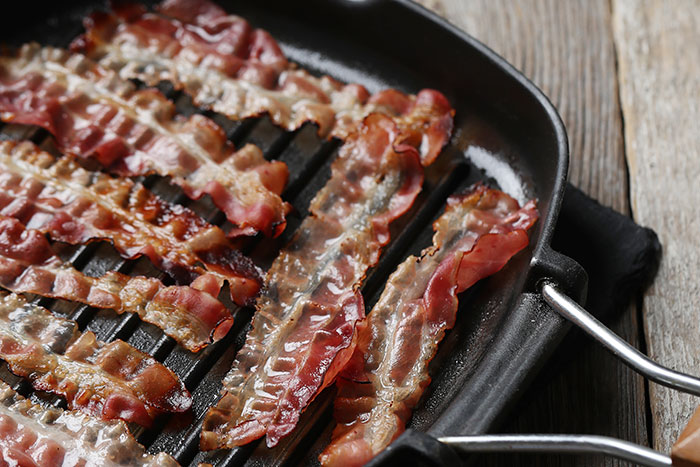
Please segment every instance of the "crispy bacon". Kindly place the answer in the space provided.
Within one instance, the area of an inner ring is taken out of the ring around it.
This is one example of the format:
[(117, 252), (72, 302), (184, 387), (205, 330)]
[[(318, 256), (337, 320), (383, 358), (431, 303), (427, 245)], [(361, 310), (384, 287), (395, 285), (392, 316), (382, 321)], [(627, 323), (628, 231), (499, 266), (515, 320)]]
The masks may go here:
[(528, 244), (527, 230), (539, 217), (533, 201), (519, 209), (518, 203), (502, 192), (480, 186), (469, 195), (450, 198), (445, 212), (434, 224), (433, 246), (423, 251), (420, 258), (411, 256), (404, 261), (391, 276), (379, 300), (369, 315), (366, 327), (360, 330), (354, 354), (337, 380), (338, 394), (335, 403), (335, 417), (338, 423), (331, 444), (319, 457), (323, 465), (363, 465), (393, 441), (403, 430), (413, 408), (429, 383), (428, 364), (434, 356), (446, 330), (454, 325), (458, 304), (457, 294), (467, 289), (479, 280), (500, 270), (509, 259)]
[(193, 353), (226, 335), (233, 323), (233, 318), (224, 305), (215, 298), (221, 285), (217, 279), (209, 275), (200, 276), (189, 286), (175, 286), (165, 287), (157, 278), (131, 277), (111, 270), (101, 277), (91, 277), (85, 275), (60, 259), (54, 252), (45, 237), (37, 230), (27, 230), (17, 219), (0, 216), (0, 286), (17, 293), (30, 293), (80, 302), (99, 308), (110, 308), (119, 313), (126, 312), (138, 313), (142, 320), (156, 325)]
[(65, 397), (71, 409), (78, 409), (104, 419), (121, 419), (149, 427), (154, 417), (161, 412), (185, 412), (191, 405), (191, 396), (174, 373), (151, 357), (120, 340), (109, 343), (98, 341), (92, 332), (80, 333), (76, 322), (52, 314), (45, 308), (31, 304), (20, 296), (2, 292), (0, 296), (0, 357), (8, 363), (9, 368), (13, 373), (30, 379), (36, 389), (56, 393)]
[(396, 141), (408, 143), (419, 149), (425, 165), (433, 161), (449, 138), (452, 128), (453, 111), (444, 96), (437, 91), (425, 90), (414, 96), (390, 89), (371, 95), (362, 85), (344, 84), (328, 76), (317, 77), (287, 61), (276, 41), (264, 30), (254, 29), (242, 18), (227, 14), (223, 9), (206, 0), (165, 0), (154, 14), (141, 5), (118, 5), (113, 14), (97, 13), (85, 20), (86, 33), (75, 40), (71, 48), (86, 53), (125, 78), (137, 78), (151, 85), (161, 80), (168, 80), (191, 96), (197, 104), (236, 119), (266, 114), (277, 124), (293, 131), (307, 121), (317, 123), (321, 135), (330, 135), (344, 139), (358, 127), (364, 117), (373, 112), (381, 112), (397, 120), (401, 135)]
[(141, 185), (126, 178), (113, 178), (105, 174), (86, 170), (69, 157), (57, 159), (28, 142), (0, 142), (0, 215), (14, 217), (29, 228), (39, 230), (56, 240), (72, 244), (83, 244), (95, 239), (110, 240), (123, 257), (132, 259), (145, 255), (158, 267), (183, 283), (189, 283), (205, 271), (229, 282), (232, 299), (239, 304), (247, 304), (257, 293), (262, 282), (261, 274), (252, 261), (235, 249), (222, 230), (207, 223), (193, 212), (179, 205), (171, 205), (158, 198)]
[(0, 382), (0, 458), (5, 461), (2, 465), (16, 465), (24, 467), (97, 466), (113, 467), (122, 466), (174, 467), (180, 465), (167, 453), (150, 454), (132, 437), (124, 423), (120, 420), (103, 421), (75, 411), (66, 411), (54, 408), (45, 408), (24, 398), (11, 389), (7, 384)]
[(221, 399), (215, 407), (210, 408), (203, 423), (201, 447), (206, 450), (245, 444), (266, 434), (268, 446), (273, 446), (296, 425), (301, 412), (322, 389), (331, 383), (352, 353), (356, 337), (355, 329), (364, 317), (364, 305), (359, 290), (367, 270), (378, 261), (382, 248), (389, 240), (389, 223), (410, 208), (421, 187), (424, 176), (417, 151), (406, 145), (394, 146), (398, 132), (392, 119), (374, 113), (366, 119), (361, 130), (344, 145), (332, 166), (331, 178), (311, 202), (310, 216), (305, 219), (292, 240), (276, 259), (268, 273), (265, 286), (258, 300), (252, 328), (230, 371), (224, 379)]
[(5, 121), (36, 125), (44, 128), (54, 135), (61, 150), (83, 157), (93, 157), (114, 173), (120, 175), (144, 175), (152, 173), (171, 177), (191, 198), (197, 199), (208, 193), (214, 202), (239, 229), (234, 232), (249, 234), (259, 231), (276, 236), (284, 229), (287, 206), (279, 196), (286, 183), (288, 167), (280, 161), (267, 162), (257, 147), (249, 144), (236, 152), (220, 127), (204, 116), (196, 114), (187, 119), (176, 114), (174, 105), (155, 89), (138, 91), (133, 83), (121, 79), (113, 72), (103, 69), (82, 55), (69, 53), (64, 50), (28, 44), (21, 48), (17, 57), (0, 57), (0, 117)]

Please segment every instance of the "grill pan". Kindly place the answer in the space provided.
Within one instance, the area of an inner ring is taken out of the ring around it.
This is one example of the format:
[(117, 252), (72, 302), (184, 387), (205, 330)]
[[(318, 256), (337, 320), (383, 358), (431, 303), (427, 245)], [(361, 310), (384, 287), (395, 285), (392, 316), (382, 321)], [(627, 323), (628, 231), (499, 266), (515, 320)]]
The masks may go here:
[[(411, 211), (392, 226), (392, 240), (379, 263), (369, 274), (363, 292), (370, 310), (389, 275), (407, 254), (415, 254), (431, 243), (433, 219), (437, 217), (447, 196), (480, 181), (502, 189), (521, 201), (536, 197), (541, 217), (532, 232), (530, 245), (497, 274), (461, 296), (457, 326), (446, 336), (431, 367), (433, 382), (415, 411), (409, 427), (437, 436), (484, 433), (492, 429), (568, 330), (568, 323), (547, 306), (537, 284), (547, 278), (580, 303), (586, 292), (586, 274), (576, 262), (552, 250), (550, 244), (565, 184), (568, 161), (567, 139), (562, 122), (550, 102), (534, 85), (489, 49), (421, 7), (406, 1), (353, 0), (290, 2), (271, 0), (238, 3), (217, 0), (224, 8), (269, 31), (278, 40), (287, 56), (307, 69), (346, 81), (364, 84), (372, 93), (388, 86), (410, 93), (429, 86), (443, 92), (456, 110), (454, 135), (437, 162), (427, 169), (425, 187)], [(227, 337), (195, 355), (179, 347), (155, 327), (141, 322), (135, 315), (118, 316), (113, 312), (60, 301), (36, 298), (39, 303), (77, 320), (82, 330), (93, 330), (101, 340), (122, 339), (150, 354), (176, 372), (193, 394), (193, 409), (187, 414), (160, 416), (151, 429), (130, 428), (150, 451), (167, 451), (185, 466), (205, 462), (223, 466), (250, 464), (313, 462), (330, 438), (333, 389), (322, 392), (303, 415), (297, 429), (272, 450), (257, 442), (237, 449), (200, 453), (198, 447), (201, 419), (206, 409), (218, 399), (220, 382), (244, 340), (254, 310), (232, 307), (236, 322)], [(294, 206), (286, 232), (279, 239), (252, 239), (244, 248), (262, 266), (267, 267), (304, 217), (311, 197), (323, 186), (340, 142), (320, 140), (311, 124), (291, 133), (277, 129), (266, 117), (234, 123), (216, 114), (207, 113), (223, 126), (236, 146), (252, 141), (270, 158), (280, 159), (290, 166), (290, 182), (283, 197)], [(64, 48), (82, 30), (81, 19), (93, 10), (108, 8), (104, 3), (77, 2), (25, 3), (15, 4), (15, 14), (4, 11), (0, 41), (12, 47), (31, 40)], [(86, 274), (95, 275), (113, 269), (132, 274), (160, 275), (146, 260), (125, 261), (105, 242), (80, 247), (54, 246)], [(213, 223), (222, 224), (225, 219), (206, 198), (193, 203), (161, 177), (148, 177), (142, 182), (164, 198), (186, 204)], [(50, 150), (51, 140), (43, 130), (7, 124), (0, 129), (1, 138), (28, 138)], [(65, 402), (34, 391), (2, 366), (0, 376), (22, 394), (60, 407)], [(185, 114), (198, 111), (187, 98), (163, 83), (160, 87)]]

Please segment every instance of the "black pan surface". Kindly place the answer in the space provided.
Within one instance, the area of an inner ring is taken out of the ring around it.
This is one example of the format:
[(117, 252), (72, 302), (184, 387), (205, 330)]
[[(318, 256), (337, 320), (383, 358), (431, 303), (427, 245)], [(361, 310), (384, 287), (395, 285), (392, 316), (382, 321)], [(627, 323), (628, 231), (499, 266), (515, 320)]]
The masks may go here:
[[(255, 26), (265, 28), (279, 41), (289, 58), (314, 72), (328, 74), (343, 81), (363, 83), (371, 92), (391, 86), (410, 93), (429, 86), (444, 92), (456, 110), (455, 133), (439, 159), (427, 172), (425, 189), (409, 215), (392, 227), (393, 239), (379, 265), (371, 273), (363, 290), (369, 310), (381, 291), (386, 277), (406, 255), (417, 253), (432, 242), (431, 222), (439, 214), (445, 198), (479, 180), (504, 190), (521, 201), (536, 197), (541, 217), (532, 232), (530, 248), (516, 256), (501, 272), (461, 296), (457, 325), (447, 336), (430, 368), (433, 382), (415, 412), (410, 427), (436, 435), (481, 433), (493, 429), (569, 328), (542, 300), (536, 284), (543, 278), (552, 278), (575, 299), (585, 296), (586, 274), (574, 261), (553, 251), (550, 242), (564, 189), (568, 162), (567, 138), (563, 125), (551, 103), (531, 82), (483, 45), (421, 7), (406, 1), (356, 0), (289, 2), (281, 0), (219, 1), (228, 11), (244, 17)], [(196, 355), (181, 349), (154, 327), (131, 317), (50, 300), (40, 300), (43, 305), (68, 314), (106, 341), (120, 338), (163, 361), (181, 377), (196, 399), (191, 413), (176, 417), (163, 416), (149, 431), (133, 427), (140, 440), (152, 451), (166, 450), (185, 465), (204, 461), (222, 465), (312, 462), (330, 438), (332, 389), (325, 391), (304, 414), (297, 430), (272, 450), (257, 442), (239, 449), (203, 454), (197, 448), (201, 418), (207, 407), (217, 400), (220, 383), (244, 337), (253, 310), (235, 309), (236, 323), (228, 337)], [(324, 183), (339, 143), (319, 141), (311, 124), (291, 134), (277, 129), (265, 118), (234, 122), (207, 112), (220, 123), (237, 146), (249, 141), (258, 144), (269, 158), (284, 160), (290, 167), (290, 185), (284, 195), (295, 207), (286, 233), (276, 241), (263, 240), (249, 246), (252, 255), (264, 266), (303, 219), (309, 200)], [(0, 41), (10, 48), (30, 40), (65, 47), (82, 29), (80, 19), (93, 10), (107, 8), (102, 2), (70, 2), (14, 4), (15, 13), (5, 12), (0, 19)], [(81, 269), (96, 274), (112, 268), (126, 272), (158, 274), (146, 261), (122, 261), (108, 244), (93, 244), (86, 247), (56, 246)], [(207, 200), (192, 203), (163, 179), (151, 177), (143, 181), (165, 198), (187, 204), (215, 223), (224, 221)], [(0, 130), (2, 138), (28, 137), (50, 149), (51, 141), (44, 132), (9, 124)], [(48, 400), (2, 368), (1, 377), (35, 399)], [(161, 88), (185, 112), (197, 111), (185, 97), (163, 84)], [(48, 398), (49, 402), (60, 405), (62, 401)]]

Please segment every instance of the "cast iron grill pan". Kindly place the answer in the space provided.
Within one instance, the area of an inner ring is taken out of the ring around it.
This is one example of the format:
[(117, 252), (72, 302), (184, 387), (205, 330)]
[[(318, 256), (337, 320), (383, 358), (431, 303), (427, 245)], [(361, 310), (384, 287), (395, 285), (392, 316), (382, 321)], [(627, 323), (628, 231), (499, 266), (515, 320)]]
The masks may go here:
[[(529, 248), (515, 257), (502, 271), (461, 295), (457, 324), (444, 340), (431, 367), (433, 382), (415, 412), (410, 427), (436, 435), (478, 433), (489, 431), (566, 331), (565, 322), (548, 308), (535, 288), (538, 278), (553, 277), (575, 298), (580, 298), (585, 288), (585, 274), (573, 261), (550, 250), (549, 243), (562, 194), (568, 158), (564, 129), (550, 103), (525, 79), (492, 52), (414, 4), (379, 0), (325, 2), (321, 0), (300, 5), (276, 1), (248, 2), (219, 2), (227, 9), (270, 31), (292, 60), (313, 71), (367, 86), (371, 92), (390, 86), (411, 93), (428, 86), (444, 92), (456, 110), (454, 137), (434, 165), (427, 169), (424, 187), (411, 211), (392, 226), (392, 239), (378, 265), (369, 273), (363, 291), (368, 311), (377, 299), (389, 274), (409, 254), (417, 254), (432, 241), (432, 221), (438, 216), (447, 197), (481, 181), (504, 190), (522, 202), (536, 197), (541, 218), (533, 230)], [(220, 384), (248, 330), (254, 310), (230, 305), (236, 324), (225, 338), (196, 354), (184, 350), (154, 326), (141, 322), (137, 315), (121, 314), (67, 302), (36, 297), (35, 302), (75, 319), (82, 330), (91, 330), (104, 342), (119, 338), (150, 354), (176, 372), (193, 395), (193, 408), (186, 414), (160, 416), (149, 430), (133, 425), (132, 431), (151, 452), (168, 451), (184, 466), (207, 462), (222, 466), (312, 462), (331, 437), (333, 389), (324, 391), (304, 413), (296, 430), (271, 450), (259, 441), (237, 449), (200, 453), (198, 447), (202, 415), (219, 397)], [(264, 117), (237, 122), (193, 107), (190, 99), (161, 82), (160, 89), (175, 102), (182, 113), (202, 112), (218, 121), (237, 148), (248, 142), (258, 145), (269, 159), (283, 160), (290, 168), (290, 180), (283, 197), (293, 205), (286, 230), (277, 240), (253, 238), (244, 247), (260, 266), (267, 267), (306, 215), (309, 202), (328, 179), (340, 142), (318, 139), (315, 126), (308, 124), (294, 132), (284, 132)], [(3, 45), (16, 46), (32, 39), (43, 44), (66, 47), (81, 30), (81, 19), (94, 9), (107, 8), (101, 3), (78, 2), (67, 5), (57, 2), (42, 8), (27, 1), (16, 14), (3, 16)], [(100, 275), (109, 270), (160, 277), (168, 284), (170, 279), (145, 260), (124, 261), (107, 242), (96, 242), (81, 247), (54, 243), (61, 256), (89, 275)], [(164, 178), (152, 176), (138, 179), (164, 199), (186, 205), (214, 224), (223, 225), (226, 219), (207, 198), (193, 202)], [(47, 132), (26, 126), (4, 125), (0, 130), (2, 139), (31, 139), (45, 149), (57, 153)], [(33, 391), (30, 384), (12, 375), (3, 363), (0, 377), (26, 396), (46, 404), (66, 406), (62, 399)], [(227, 290), (219, 296), (226, 302)]]

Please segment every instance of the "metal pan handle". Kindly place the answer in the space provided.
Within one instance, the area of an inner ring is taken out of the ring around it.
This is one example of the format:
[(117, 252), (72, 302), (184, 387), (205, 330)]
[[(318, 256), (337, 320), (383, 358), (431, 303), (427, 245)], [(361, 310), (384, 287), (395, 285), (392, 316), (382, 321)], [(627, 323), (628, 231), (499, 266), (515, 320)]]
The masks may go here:
[(536, 434), (534, 435), (491, 435), (457, 436), (440, 437), (438, 440), (461, 451), (468, 452), (539, 452), (582, 454), (603, 454), (649, 467), (664, 467), (673, 465), (670, 457), (666, 455), (645, 447), (611, 437), (591, 435), (548, 435)]
[(544, 280), (541, 284), (541, 291), (546, 302), (564, 317), (578, 326), (594, 338), (632, 369), (651, 380), (668, 387), (700, 397), (700, 380), (696, 377), (672, 370), (657, 363), (626, 342), (610, 330), (567, 295), (560, 291), (556, 284)]
[[(464, 452), (545, 452), (579, 454), (590, 453), (607, 455), (648, 467), (673, 466), (671, 457), (649, 448), (614, 438), (594, 435), (553, 435), (535, 434), (533, 435), (496, 435), (450, 436), (438, 438), (439, 441)], [(667, 368), (655, 362), (619, 337), (589, 313), (574, 300), (560, 290), (556, 284), (549, 280), (543, 280), (539, 285), (544, 299), (554, 310), (589, 334), (631, 368), (651, 380), (666, 386), (695, 395), (700, 395), (700, 379)]]

